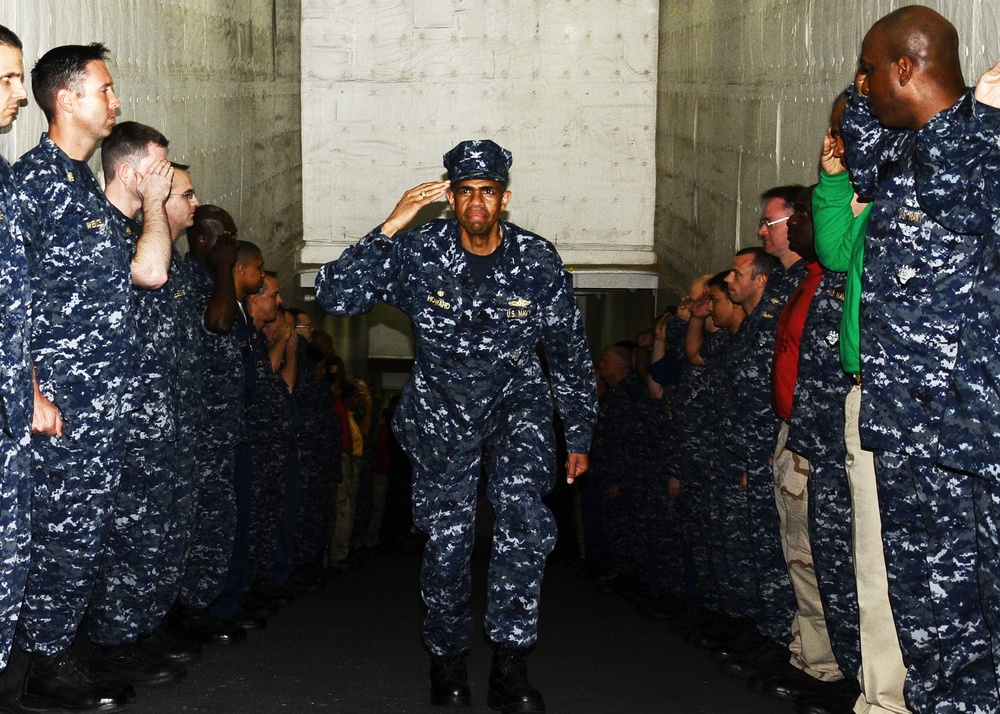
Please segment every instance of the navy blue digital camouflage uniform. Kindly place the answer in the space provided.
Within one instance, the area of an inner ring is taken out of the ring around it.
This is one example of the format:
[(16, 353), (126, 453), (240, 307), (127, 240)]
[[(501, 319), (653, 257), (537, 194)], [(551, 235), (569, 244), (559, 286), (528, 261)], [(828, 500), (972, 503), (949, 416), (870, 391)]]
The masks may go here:
[(805, 275), (805, 263), (800, 259), (786, 270), (779, 266), (773, 271), (758, 305), (742, 322), (734, 338), (733, 352), (732, 405), (728, 419), (729, 445), (747, 479), (746, 497), (756, 580), (759, 603), (755, 617), (759, 631), (777, 643), (787, 644), (796, 604), (781, 544), (780, 521), (775, 502), (774, 475), (771, 462), (781, 423), (771, 405), (771, 376), (778, 319), (792, 293)]
[(634, 436), (641, 439), (638, 449), (642, 487), (639, 498), (639, 518), (635, 519), (640, 529), (639, 543), (645, 571), (639, 575), (648, 584), (650, 598), (657, 598), (665, 594), (681, 599), (686, 599), (684, 540), (682, 533), (682, 511), (680, 500), (671, 498), (668, 490), (669, 474), (663, 470), (664, 442), (669, 432), (670, 408), (668, 391), (663, 399), (653, 399), (644, 386), (643, 393), (643, 430)]
[[(179, 523), (174, 508), (190, 499), (189, 472), (180, 473), (177, 434), (178, 367), (177, 316), (173, 302), (176, 283), (175, 272), (180, 257), (174, 251), (166, 283), (158, 289), (136, 289), (134, 311), (138, 340), (138, 370), (135, 386), (135, 408), (129, 415), (124, 469), (115, 499), (114, 522), (103, 553), (90, 605), (89, 630), (91, 641), (105, 646), (134, 642), (160, 625), (153, 607), (157, 591), (164, 585), (173, 592), (181, 566), (176, 543), (179, 528), (186, 528), (186, 523)], [(143, 228), (139, 222), (126, 219), (130, 238), (137, 242)], [(188, 493), (178, 493), (182, 503), (175, 501), (175, 489)]]
[(266, 337), (263, 331), (255, 329), (252, 338), (255, 360), (256, 376), (253, 400), (247, 411), (247, 429), (252, 451), (253, 471), (249, 551), (249, 581), (251, 585), (268, 580), (277, 561), (279, 532), (283, 519), (286, 488), (293, 468), (293, 453), (295, 446), (291, 396), (283, 377), (273, 371)]
[(516, 647), (529, 647), (536, 639), (540, 583), (546, 557), (555, 543), (555, 520), (540, 499), (552, 488), (556, 471), (549, 390), (534, 349), (540, 340), (544, 345), (554, 392), (564, 425), (568, 452), (587, 453), (596, 409), (593, 369), (570, 277), (550, 242), (501, 220), (502, 252), (482, 286), (475, 288), (461, 245), (457, 220), (435, 220), (390, 240), (376, 229), (320, 271), (316, 284), (316, 300), (329, 313), (360, 314), (381, 299), (405, 311), (413, 320), (416, 354), (414, 370), (403, 391), (394, 419), (396, 435), (413, 462), (414, 523), (429, 535), (422, 572), (422, 592), (428, 611), (423, 628), (424, 641), (434, 655), (454, 655), (468, 650), (471, 644), (470, 569), (476, 490), (484, 446), (488, 455), (488, 496), (496, 512), (485, 630), (492, 641)]
[(641, 505), (640, 494), (637, 487), (640, 482), (639, 442), (644, 429), (643, 416), (639, 408), (646, 392), (635, 371), (631, 370), (620, 382), (606, 390), (598, 402), (598, 413), (590, 449), (590, 469), (583, 479), (584, 491), (581, 495), (583, 511), (584, 547), (591, 567), (597, 575), (619, 574), (636, 577), (640, 575), (641, 565), (637, 534), (634, 527)]
[(650, 535), (648, 546), (653, 574), (651, 593), (654, 597), (661, 588), (673, 596), (686, 600), (689, 614), (696, 614), (702, 607), (696, 563), (693, 554), (693, 521), (698, 499), (682, 489), (677, 498), (669, 495), (669, 478), (677, 476), (673, 456), (674, 440), (676, 432), (675, 420), (685, 383), (687, 368), (696, 369), (686, 361), (683, 351), (688, 322), (676, 315), (666, 322), (666, 353), (663, 358), (646, 366), (650, 376), (662, 388), (662, 400), (653, 403), (654, 417), (650, 458), (652, 488), (646, 514)]
[(985, 615), (991, 631), (994, 664), (1000, 679), (1000, 516), (1000, 362), (1000, 336), (996, 328), (1000, 307), (1000, 248), (998, 214), (1000, 203), (1000, 158), (996, 138), (1000, 130), (1000, 111), (968, 97), (954, 109), (939, 113), (924, 126), (918, 136), (916, 172), (918, 199), (931, 216), (952, 230), (984, 237), (983, 250), (976, 272), (960, 338), (956, 365), (951, 377), (947, 406), (940, 429), (938, 460), (945, 465), (972, 474), (979, 545), (979, 580)]
[[(997, 695), (988, 630), (983, 616), (975, 565), (977, 556), (972, 477), (937, 464), (938, 435), (946, 405), (949, 381), (956, 361), (959, 330), (972, 289), (974, 270), (981, 256), (980, 236), (951, 232), (926, 214), (918, 201), (915, 186), (917, 132), (884, 129), (871, 114), (866, 99), (852, 92), (840, 121), (853, 185), (860, 196), (874, 199), (867, 230), (861, 301), (862, 404), (860, 426), (863, 445), (874, 452), (891, 602), (907, 672), (905, 694), (911, 707), (920, 711), (994, 711)], [(961, 102), (946, 112), (957, 112)]]
[(209, 607), (209, 613), (224, 619), (231, 618), (241, 610), (241, 601), (251, 584), (250, 563), (251, 518), (255, 472), (252, 447), (248, 440), (249, 412), (253, 406), (257, 388), (258, 362), (267, 359), (266, 353), (262, 356), (254, 347), (255, 328), (243, 305), (238, 303), (236, 319), (232, 327), (232, 333), (237, 349), (233, 370), (241, 379), (242, 402), (248, 435), (234, 443), (234, 477), (233, 481), (235, 512), (232, 545), (228, 553), (227, 571), (222, 590)]
[(825, 270), (811, 302), (799, 344), (799, 361), (786, 447), (809, 461), (808, 490), (809, 535), (813, 563), (833, 652), (840, 670), (848, 676), (860, 670), (860, 630), (852, 542), (851, 496), (844, 464), (846, 453), (843, 425), (835, 416), (843, 412), (845, 398), (853, 383), (841, 367), (839, 355), (839, 333), (843, 309), (846, 274)]
[(234, 486), (234, 450), (237, 443), (246, 443), (243, 373), (239, 350), (233, 333), (218, 335), (205, 328), (204, 315), (215, 285), (215, 277), (189, 253), (177, 269), (182, 292), (177, 295), (180, 346), (178, 419), (179, 439), (188, 458), (195, 489), (179, 601), (196, 609), (207, 607), (221, 592), (227, 576), (236, 522), (236, 504)]
[[(712, 407), (708, 400), (700, 397), (703, 391), (714, 383), (708, 368), (685, 363), (681, 370), (678, 383), (673, 387), (667, 431), (662, 437), (663, 446), (661, 472), (682, 482), (679, 500), (682, 534), (686, 550), (693, 564), (693, 585), (701, 605), (715, 611), (721, 610), (719, 588), (710, 562), (713, 555), (722, 553), (722, 543), (713, 541), (712, 536), (717, 519), (710, 509), (708, 476), (696, 455), (703, 450), (703, 432), (701, 427), (706, 411)], [(707, 335), (702, 355), (713, 352), (716, 341), (724, 345), (728, 332), (717, 331)]]
[(41, 392), (51, 397), (63, 418), (63, 437), (35, 435), (32, 439), (33, 504), (32, 509), (32, 558), (17, 637), (19, 644), (29, 652), (51, 655), (66, 649), (74, 638), (94, 585), (103, 545), (110, 530), (113, 503), (123, 465), (129, 389), (133, 386), (135, 333), (130, 265), (133, 247), (117, 211), (105, 197), (95, 177), (83, 162), (73, 162), (44, 134), (39, 145), (20, 158), (14, 169), (26, 223), (25, 233), (32, 288), (32, 356)]
[[(699, 354), (706, 364), (691, 392), (675, 453), (684, 455), (678, 463), (682, 490), (697, 495), (702, 502), (700, 526), (707, 552), (701, 557), (696, 550), (694, 556), (696, 567), (706, 568), (717, 592), (717, 609), (735, 618), (751, 615), (756, 619), (760, 601), (754, 565), (746, 492), (740, 486), (743, 469), (730, 450), (732, 436), (725, 427), (727, 412), (736, 408), (731, 384), (735, 376), (738, 340), (726, 330), (720, 330), (707, 336)], [(706, 596), (706, 606), (713, 607), (713, 597)]]
[(30, 515), (31, 487), (29, 462), (30, 452), (30, 432), (33, 404), (31, 365), (29, 352), (30, 310), (30, 290), (21, 211), (11, 168), (4, 157), (0, 157), (0, 420), (0, 475), (0, 606), (0, 671), (5, 667), (13, 638), (27, 575), (30, 550)]
[(300, 456), (299, 467), (298, 516), (291, 558), (292, 567), (317, 562), (322, 555), (331, 523), (331, 508), (340, 466), (341, 425), (334, 409), (329, 385), (316, 379), (316, 363), (310, 358), (307, 340), (298, 335), (298, 374), (293, 392), (298, 404), (301, 417), (300, 437), (298, 443)]

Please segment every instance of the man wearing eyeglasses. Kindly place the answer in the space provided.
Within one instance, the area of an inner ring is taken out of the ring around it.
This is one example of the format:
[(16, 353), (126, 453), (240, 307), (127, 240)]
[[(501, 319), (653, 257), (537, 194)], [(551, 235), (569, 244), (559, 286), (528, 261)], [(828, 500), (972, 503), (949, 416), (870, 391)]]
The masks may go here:
[(805, 276), (805, 265), (800, 256), (789, 248), (787, 222), (794, 212), (794, 203), (803, 186), (777, 186), (761, 194), (762, 214), (757, 233), (763, 243), (763, 252), (781, 264), (763, 276), (763, 263), (748, 248), (738, 253), (726, 281), (732, 301), (742, 306), (748, 315), (735, 337), (735, 362), (738, 366), (733, 379), (733, 397), (738, 408), (727, 415), (729, 432), (733, 434), (732, 449), (744, 477), (749, 522), (754, 524), (751, 540), (758, 595), (756, 619), (758, 632), (740, 640), (727, 654), (732, 656), (723, 669), (730, 676), (747, 677), (787, 662), (790, 627), (797, 608), (782, 549), (780, 522), (775, 502), (774, 479), (771, 462), (781, 423), (773, 410), (771, 396), (771, 377), (778, 320), (790, 296)]
[(757, 234), (761, 239), (765, 251), (779, 260), (786, 275), (780, 282), (793, 281), (797, 285), (802, 277), (798, 272), (789, 270), (801, 261), (801, 257), (789, 247), (787, 220), (793, 215), (795, 199), (803, 187), (795, 185), (792, 186), (781, 186), (770, 189), (761, 195), (762, 211)]

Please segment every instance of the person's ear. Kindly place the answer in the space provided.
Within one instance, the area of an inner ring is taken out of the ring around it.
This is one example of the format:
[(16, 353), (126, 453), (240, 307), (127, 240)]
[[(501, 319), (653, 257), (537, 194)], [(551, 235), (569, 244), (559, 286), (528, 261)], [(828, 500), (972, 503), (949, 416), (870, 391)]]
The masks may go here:
[(898, 59), (894, 65), (894, 69), (896, 73), (898, 83), (900, 87), (905, 87), (909, 82), (912, 77), (914, 70), (914, 66), (909, 57), (903, 56)]

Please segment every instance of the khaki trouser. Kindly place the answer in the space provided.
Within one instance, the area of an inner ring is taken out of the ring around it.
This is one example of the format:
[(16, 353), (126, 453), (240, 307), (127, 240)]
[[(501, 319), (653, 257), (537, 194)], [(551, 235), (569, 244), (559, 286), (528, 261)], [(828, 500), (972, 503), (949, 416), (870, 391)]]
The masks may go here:
[(881, 534), (881, 524), (873, 454), (861, 447), (859, 432), (859, 415), (861, 400), (861, 387), (855, 386), (848, 395), (845, 408), (845, 439), (847, 454), (845, 465), (851, 491), (855, 571), (857, 581), (862, 664), (858, 678), (863, 690), (853, 710), (858, 714), (871, 714), (884, 712), (909, 713), (904, 700), (903, 687), (906, 675), (888, 596), (888, 583)]
[(334, 564), (346, 559), (349, 553), (349, 546), (354, 523), (356, 504), (360, 483), (361, 458), (344, 453), (341, 458), (341, 480), (337, 487), (335, 504), (336, 512), (336, 520), (330, 536), (329, 547), (329, 561)]
[(779, 515), (782, 546), (797, 605), (797, 609), (792, 623), (791, 664), (822, 681), (836, 681), (844, 678), (834, 656), (829, 636), (812, 558), (808, 519), (808, 495), (809, 463), (806, 458), (785, 448), (789, 425), (785, 421), (781, 427), (774, 455), (775, 499)]

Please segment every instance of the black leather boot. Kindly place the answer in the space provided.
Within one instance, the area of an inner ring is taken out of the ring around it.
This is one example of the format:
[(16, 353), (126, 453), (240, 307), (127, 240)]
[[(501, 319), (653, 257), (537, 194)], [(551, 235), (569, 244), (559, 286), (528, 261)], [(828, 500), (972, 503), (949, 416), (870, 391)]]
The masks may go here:
[(187, 670), (183, 664), (154, 653), (136, 643), (128, 643), (120, 645), (96, 647), (93, 656), (93, 671), (105, 681), (122, 681), (137, 687), (157, 687), (173, 684), (183, 680), (187, 675)]
[(430, 672), (432, 704), (436, 706), (469, 706), (471, 702), (471, 692), (467, 679), (467, 673), (464, 655), (452, 656), (444, 656), (432, 655)]
[(66, 650), (54, 655), (30, 654), (31, 662), (20, 699), (21, 708), (30, 711), (50, 711), (54, 708), (73, 709), (87, 709), (105, 713), (124, 711), (128, 708), (129, 698), (123, 686), (102, 681), (92, 673), (88, 667)]
[(527, 651), (502, 645), (495, 645), (489, 680), (487, 703), (489, 707), (504, 714), (539, 714), (545, 712), (545, 706), (541, 693), (530, 684), (527, 677), (526, 664), (524, 660)]

